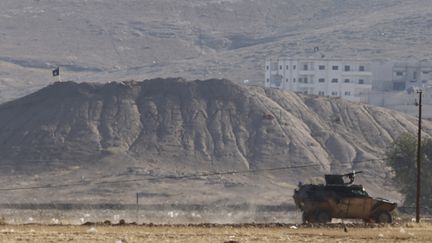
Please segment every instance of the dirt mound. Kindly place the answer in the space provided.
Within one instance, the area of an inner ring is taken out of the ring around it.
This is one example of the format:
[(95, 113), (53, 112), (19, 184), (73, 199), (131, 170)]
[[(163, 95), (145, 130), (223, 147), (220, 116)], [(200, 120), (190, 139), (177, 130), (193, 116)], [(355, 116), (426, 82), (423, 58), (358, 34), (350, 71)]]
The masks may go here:
[[(0, 150), (4, 176), (14, 175), (37, 174), (30, 184), (46, 182), (53, 184), (69, 180), (76, 184), (78, 178), (82, 182), (102, 180), (171, 175), (182, 175), (205, 171), (223, 171), (252, 170), (309, 164), (318, 164), (314, 167), (265, 173), (262, 197), (271, 193), (266, 186), (268, 182), (283, 186), (281, 180), (289, 185), (306, 178), (321, 177), (322, 173), (331, 171), (342, 172), (361, 169), (366, 171), (367, 183), (371, 185), (370, 191), (379, 190), (388, 171), (382, 159), (386, 146), (402, 132), (416, 132), (415, 118), (388, 110), (331, 98), (315, 97), (263, 88), (240, 86), (227, 80), (186, 81), (179, 78), (146, 80), (142, 82), (113, 82), (106, 84), (95, 84), (67, 82), (56, 83), (27, 96), (0, 106)], [(223, 176), (215, 176), (208, 178), (193, 178), (195, 182), (217, 187), (235, 193), (251, 193), (258, 180), (247, 175), (238, 175), (234, 179)], [(102, 185), (92, 185), (92, 195), (110, 195), (115, 192), (124, 192), (125, 185), (109, 185), (101, 190)], [(149, 198), (169, 198), (171, 193), (162, 193), (154, 188), (143, 195)], [(174, 193), (179, 185), (175, 185), (166, 190)], [(424, 122), (425, 132), (431, 127), (429, 122)], [(179, 189), (186, 193), (187, 187)], [(146, 183), (156, 185), (158, 181)]]

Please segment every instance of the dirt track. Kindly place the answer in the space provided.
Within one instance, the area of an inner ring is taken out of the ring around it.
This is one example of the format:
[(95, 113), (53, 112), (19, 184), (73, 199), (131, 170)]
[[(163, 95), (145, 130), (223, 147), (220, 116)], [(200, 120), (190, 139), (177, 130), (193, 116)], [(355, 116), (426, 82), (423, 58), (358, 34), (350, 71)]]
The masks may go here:
[(111, 242), (115, 243), (134, 242), (226, 242), (234, 243), (239, 242), (369, 242), (373, 241), (386, 242), (429, 242), (432, 237), (432, 224), (416, 225), (411, 223), (406, 224), (387, 226), (361, 226), (348, 225), (346, 233), (343, 225), (333, 225), (329, 227), (320, 226), (296, 227), (292, 225), (280, 226), (275, 225), (271, 226), (171, 226), (138, 226), (134, 225), (122, 226), (109, 226), (97, 225), (75, 226), (12, 225), (0, 225), (0, 242)]

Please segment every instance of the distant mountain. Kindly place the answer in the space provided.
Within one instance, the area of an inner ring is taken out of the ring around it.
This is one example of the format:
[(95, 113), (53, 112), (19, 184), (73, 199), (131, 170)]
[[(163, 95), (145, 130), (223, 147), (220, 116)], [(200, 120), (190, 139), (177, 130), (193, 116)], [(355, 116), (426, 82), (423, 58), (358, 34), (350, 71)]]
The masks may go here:
[(146, 0), (140, 1), (88, 0), (61, 1), (43, 0), (1, 0), (0, 6), (0, 101), (6, 101), (32, 92), (55, 80), (49, 71), (60, 65), (62, 80), (89, 81), (122, 80), (126, 78), (142, 80), (151, 78), (180, 76), (189, 79), (227, 78), (237, 82), (242, 80), (261, 81), (263, 77), (263, 63), (267, 57), (282, 55), (305, 55), (316, 46), (327, 56), (397, 59), (431, 59), (430, 41), (432, 17), (432, 6), (428, 0), (403, 1), (399, 0), (364, 0), (360, 1), (348, 0), (263, 0), (259, 1), (241, 0), (187, 0)]
[[(175, 176), (206, 172), (246, 171), (314, 164), (314, 167), (218, 177), (202, 178), (195, 183), (209, 182), (200, 186), (192, 184), (203, 191), (211, 185), (236, 184), (235, 190), (249, 188), (237, 193), (240, 198), (229, 198), (233, 201), (251, 200), (246, 197), (264, 189), (264, 196), (252, 200), (266, 200), (278, 195), (284, 187), (292, 188), (297, 182), (319, 177), (328, 172), (342, 173), (353, 170), (365, 170), (364, 181), (374, 192), (382, 192), (389, 174), (383, 158), (386, 147), (403, 132), (416, 133), (416, 118), (392, 111), (332, 98), (309, 96), (256, 87), (241, 86), (227, 80), (186, 81), (178, 78), (99, 84), (58, 82), (22, 98), (0, 105), (0, 127), (1, 179), (9, 181), (8, 185), (56, 184), (83, 180), (98, 181), (150, 177), (165, 175)], [(84, 198), (116, 198), (130, 191), (121, 189), (126, 185), (107, 185), (107, 191), (100, 190), (101, 185), (90, 185), (81, 188), (79, 193)], [(170, 192), (183, 191), (179, 186), (192, 182), (181, 180), (172, 186), (160, 188), (164, 183), (155, 184), (143, 181), (137, 188), (159, 188), (151, 190)], [(78, 193), (74, 188), (66, 188), (58, 198), (70, 198)], [(218, 188), (211, 191), (225, 193), (232, 192), (232, 188)], [(424, 121), (424, 131), (429, 134), (432, 124)], [(189, 198), (185, 200), (205, 200), (197, 194), (195, 199)], [(385, 192), (394, 198), (396, 192)], [(287, 200), (285, 196), (274, 201)], [(11, 194), (12, 199), (21, 194)]]

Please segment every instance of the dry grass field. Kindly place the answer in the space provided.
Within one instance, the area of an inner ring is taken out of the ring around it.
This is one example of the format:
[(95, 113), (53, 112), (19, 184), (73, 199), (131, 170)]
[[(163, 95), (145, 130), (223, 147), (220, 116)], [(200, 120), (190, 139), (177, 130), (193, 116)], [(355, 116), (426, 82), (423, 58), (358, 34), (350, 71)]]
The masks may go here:
[(0, 242), (111, 242), (115, 243), (134, 242), (217, 242), (225, 243), (256, 242), (430, 242), (432, 238), (432, 224), (415, 224), (409, 223), (389, 226), (347, 225), (345, 233), (344, 225), (316, 226), (296, 226), (292, 225), (280, 226), (159, 226), (139, 226), (135, 225), (119, 226), (105, 226), (101, 225), (79, 226), (16, 225), (0, 225)]

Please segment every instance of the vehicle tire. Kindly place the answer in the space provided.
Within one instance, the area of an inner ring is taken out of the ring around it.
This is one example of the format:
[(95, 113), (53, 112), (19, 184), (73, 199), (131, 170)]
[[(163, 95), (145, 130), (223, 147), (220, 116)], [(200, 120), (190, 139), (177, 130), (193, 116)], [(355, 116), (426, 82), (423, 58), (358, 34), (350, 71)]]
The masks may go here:
[(382, 211), (378, 212), (375, 216), (375, 222), (378, 223), (392, 223), (392, 217), (390, 213), (386, 211)]
[(303, 211), (302, 216), (302, 223), (304, 224), (308, 222), (309, 220), (308, 221), (308, 216), (305, 211), (304, 213)]
[(303, 212), (302, 215), (302, 222), (303, 224), (308, 223), (313, 223), (313, 220), (311, 216), (310, 217), (310, 213)]
[(326, 211), (322, 210), (321, 212), (321, 210), (317, 212), (316, 215), (315, 219), (317, 223), (327, 223), (331, 222), (331, 215)]
[(366, 224), (372, 223), (375, 221), (373, 219), (369, 218), (365, 219), (363, 219), (363, 222)]

